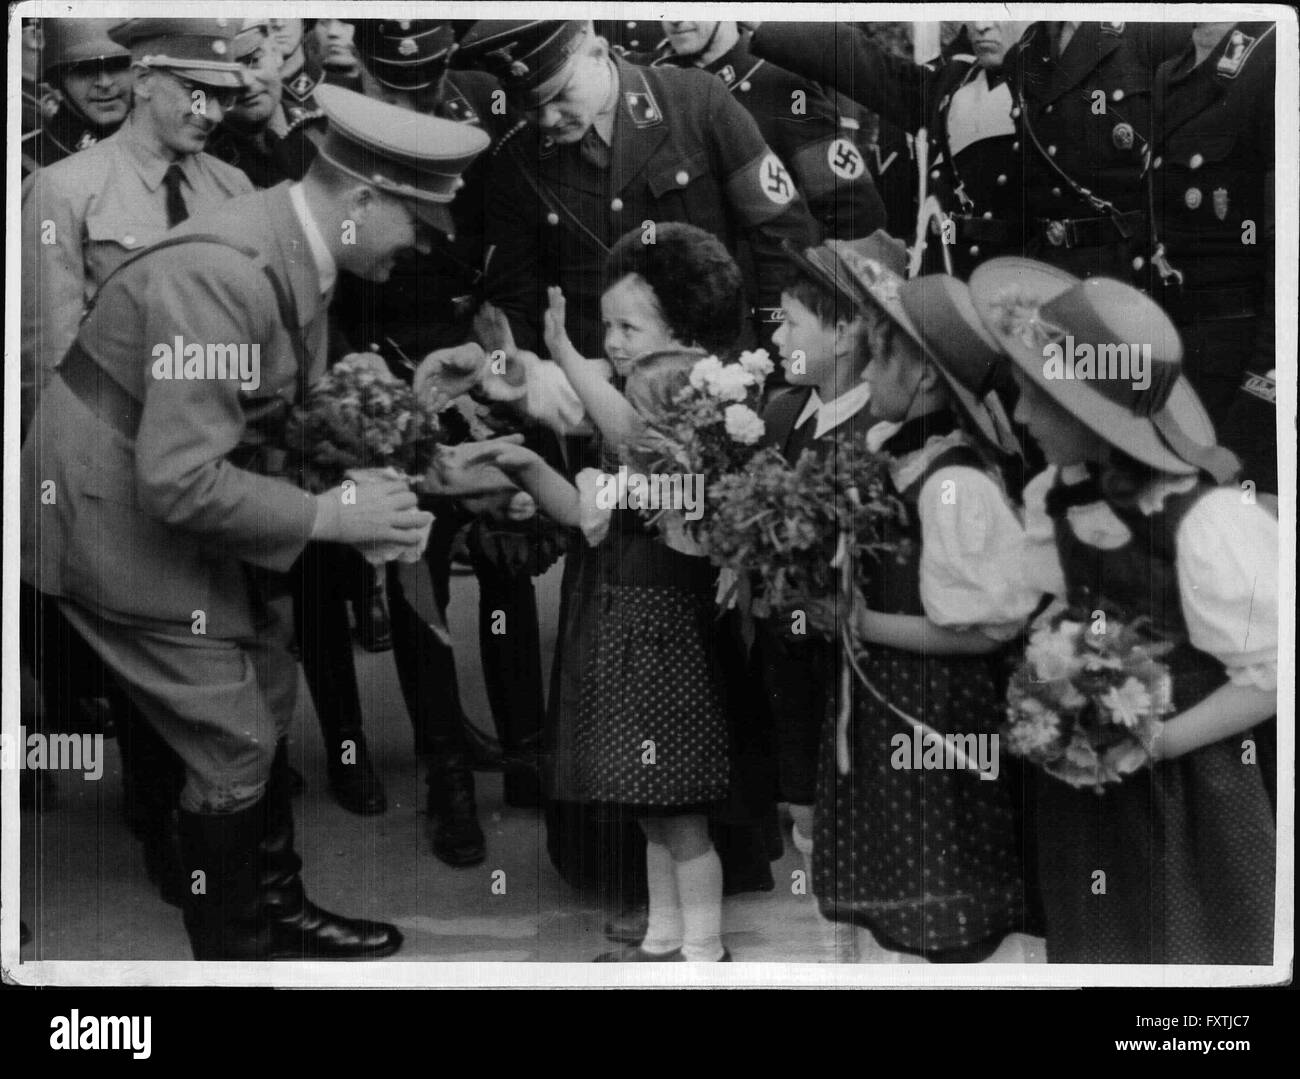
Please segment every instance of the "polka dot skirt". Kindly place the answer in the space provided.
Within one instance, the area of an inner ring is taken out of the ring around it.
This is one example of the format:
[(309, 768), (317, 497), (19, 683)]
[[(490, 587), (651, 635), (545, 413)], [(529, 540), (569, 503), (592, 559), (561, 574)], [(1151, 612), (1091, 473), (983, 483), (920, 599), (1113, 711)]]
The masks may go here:
[(573, 784), (579, 800), (667, 808), (711, 802), (727, 796), (729, 769), (729, 740), (720, 675), (711, 644), (714, 616), (712, 595), (679, 588), (602, 584), (596, 624), (592, 629), (594, 661), (583, 672), (574, 738)]

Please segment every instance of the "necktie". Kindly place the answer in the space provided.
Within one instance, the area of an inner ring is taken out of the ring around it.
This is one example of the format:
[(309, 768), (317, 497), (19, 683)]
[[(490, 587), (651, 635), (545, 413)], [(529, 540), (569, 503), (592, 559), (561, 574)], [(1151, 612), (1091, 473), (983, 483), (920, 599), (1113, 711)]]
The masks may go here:
[(166, 209), (169, 229), (188, 219), (189, 214), (182, 195), (181, 186), (184, 177), (181, 168), (178, 164), (171, 164), (164, 175), (163, 181), (166, 191)]
[(584, 134), (580, 144), (580, 151), (583, 158), (591, 164), (602, 170), (608, 169), (610, 160), (610, 150), (598, 133), (594, 125)]

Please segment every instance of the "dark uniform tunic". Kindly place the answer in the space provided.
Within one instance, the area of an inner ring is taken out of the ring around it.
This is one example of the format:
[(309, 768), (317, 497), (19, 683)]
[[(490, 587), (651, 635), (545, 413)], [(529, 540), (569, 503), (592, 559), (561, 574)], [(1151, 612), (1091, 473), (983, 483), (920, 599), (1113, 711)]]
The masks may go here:
[(630, 54), (629, 59), (656, 67), (700, 68), (717, 75), (755, 120), (764, 139), (788, 167), (824, 237), (851, 239), (865, 236), (885, 225), (885, 207), (873, 183), (859, 139), (865, 121), (861, 108), (843, 96), (754, 56), (749, 47), (750, 34), (744, 34), (733, 48), (707, 65), (696, 65), (694, 56), (677, 56), (668, 45), (653, 54)]
[(1276, 36), (1272, 23), (1242, 23), (1230, 30), (1199, 66), (1191, 44), (1161, 67), (1155, 80), (1158, 141), (1150, 175), (1156, 242), (1162, 245), (1171, 271), (1156, 291), (1183, 334), (1185, 371), (1213, 419), (1221, 442), (1244, 459), (1244, 476), (1265, 491), (1277, 491), (1276, 471), (1273, 236), (1274, 102), (1276, 71)]
[(244, 172), (255, 188), (264, 189), (286, 180), (298, 181), (302, 179), (315, 156), (315, 136), (325, 129), (324, 113), (319, 110), (302, 114), (283, 135), (267, 127), (259, 132), (246, 131), (229, 122), (223, 123), (210, 139), (207, 149), (209, 153)]
[[(882, 121), (915, 135), (923, 127), (929, 135), (927, 190), (952, 220), (949, 249), (955, 274), (964, 278), (978, 261), (1001, 253), (1020, 253), (1024, 246), (1021, 184), (1010, 93), (999, 73), (985, 73), (968, 53), (956, 52), (929, 64), (917, 64), (889, 53), (865, 36), (828, 24), (778, 25), (756, 37), (753, 51), (808, 77), (829, 80), (840, 92), (880, 114)], [(954, 131), (950, 124), (965, 111), (952, 109), (959, 94), (984, 113), (979, 133)], [(908, 221), (909, 238), (915, 223)]]
[(578, 146), (558, 146), (529, 126), (505, 139), (490, 164), (487, 216), (488, 296), (508, 313), (521, 346), (534, 347), (540, 340), (540, 318), (547, 305), (546, 286), (558, 283), (567, 295), (571, 337), (581, 353), (592, 358), (604, 354), (599, 306), (606, 252), (626, 232), (650, 222), (683, 221), (716, 233), (734, 254), (743, 238), (752, 257), (742, 261), (752, 302), (758, 307), (763, 341), (770, 335), (779, 306), (783, 238), (805, 246), (813, 242), (815, 226), (787, 169), (765, 142), (752, 118), (735, 102), (721, 81), (704, 73), (637, 67), (617, 58), (618, 93), (607, 169), (587, 160)]
[(22, 160), (24, 178), (37, 168), (51, 165), (80, 151), (95, 145), (115, 132), (122, 124), (100, 125), (92, 123), (66, 98), (51, 117), (43, 111), (32, 114), (39, 126), (24, 135)]
[(1080, 23), (1062, 53), (1057, 50), (1058, 23), (1038, 22), (1008, 52), (1003, 65), (1016, 107), (1018, 159), (1011, 177), (1019, 177), (1027, 230), (1026, 253), (1080, 276), (1105, 274), (1146, 287), (1149, 280), (1146, 201), (1144, 186), (1145, 157), (1154, 132), (1152, 92), (1157, 66), (1189, 38), (1187, 24)]

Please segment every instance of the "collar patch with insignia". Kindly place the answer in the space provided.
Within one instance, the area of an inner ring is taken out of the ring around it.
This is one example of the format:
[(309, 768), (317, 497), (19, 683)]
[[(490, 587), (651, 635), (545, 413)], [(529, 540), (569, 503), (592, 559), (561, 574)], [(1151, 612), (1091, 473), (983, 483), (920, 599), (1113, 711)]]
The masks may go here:
[(1233, 29), (1226, 48), (1217, 65), (1216, 73), (1226, 78), (1235, 78), (1245, 64), (1259, 39), (1246, 34), (1238, 29)]
[(731, 85), (736, 80), (736, 72), (733, 65), (727, 64), (719, 70), (718, 74), (727, 85)]
[(300, 100), (306, 98), (314, 89), (316, 84), (304, 69), (294, 79), (287, 83), (285, 88), (289, 90), (292, 95)]
[(623, 94), (630, 118), (637, 128), (645, 128), (660, 125), (663, 121), (663, 115), (651, 91), (647, 81), (642, 74), (640, 90), (629, 90)]
[(1121, 21), (1119, 22), (1101, 22), (1100, 27), (1103, 32), (1118, 35), (1123, 34), (1125, 23)]

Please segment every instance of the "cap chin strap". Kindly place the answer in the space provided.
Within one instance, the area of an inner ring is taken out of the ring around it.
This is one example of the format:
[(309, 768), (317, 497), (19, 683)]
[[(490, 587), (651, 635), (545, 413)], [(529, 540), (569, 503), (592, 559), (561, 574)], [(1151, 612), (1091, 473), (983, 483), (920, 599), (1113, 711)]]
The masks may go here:
[(1209, 474), (1220, 485), (1229, 483), (1240, 473), (1242, 466), (1237, 457), (1225, 448), (1217, 445), (1207, 446), (1198, 443), (1188, 437), (1178, 424), (1169, 409), (1163, 407), (1150, 417), (1158, 434), (1172, 452), (1182, 460)]

